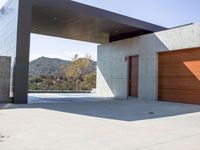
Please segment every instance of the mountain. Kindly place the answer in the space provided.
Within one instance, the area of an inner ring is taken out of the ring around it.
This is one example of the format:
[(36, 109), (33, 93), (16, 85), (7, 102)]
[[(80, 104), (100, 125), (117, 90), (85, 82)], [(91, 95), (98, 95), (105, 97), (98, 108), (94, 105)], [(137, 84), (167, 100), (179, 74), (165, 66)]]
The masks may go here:
[(69, 64), (71, 62), (69, 61), (68, 61), (56, 58), (41, 57), (37, 59), (30, 62), (29, 67), (29, 75), (32, 76), (55, 76), (60, 75), (61, 77), (64, 73), (60, 66)]
[(41, 57), (37, 59), (30, 62), (29, 67), (29, 90), (90, 90), (96, 87), (96, 67), (97, 63), (89, 58), (79, 58), (72, 61), (67, 61), (55, 58), (53, 58)]

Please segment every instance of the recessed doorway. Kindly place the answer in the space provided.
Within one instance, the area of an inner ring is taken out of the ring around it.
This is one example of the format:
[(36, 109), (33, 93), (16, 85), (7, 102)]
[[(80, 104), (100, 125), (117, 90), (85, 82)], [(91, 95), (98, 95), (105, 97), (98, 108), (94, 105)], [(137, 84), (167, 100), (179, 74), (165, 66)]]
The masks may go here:
[(138, 68), (139, 60), (139, 56), (130, 56), (129, 59), (129, 96), (132, 97), (138, 97)]

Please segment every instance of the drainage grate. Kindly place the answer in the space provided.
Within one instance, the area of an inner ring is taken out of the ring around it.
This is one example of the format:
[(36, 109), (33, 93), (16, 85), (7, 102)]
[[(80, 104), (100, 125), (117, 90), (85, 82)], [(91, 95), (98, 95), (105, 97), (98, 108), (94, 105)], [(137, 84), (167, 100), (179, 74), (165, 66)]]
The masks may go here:
[(8, 139), (9, 137), (10, 136), (5, 136), (0, 134), (0, 142), (2, 142)]
[(156, 114), (153, 112), (149, 112), (150, 115)]

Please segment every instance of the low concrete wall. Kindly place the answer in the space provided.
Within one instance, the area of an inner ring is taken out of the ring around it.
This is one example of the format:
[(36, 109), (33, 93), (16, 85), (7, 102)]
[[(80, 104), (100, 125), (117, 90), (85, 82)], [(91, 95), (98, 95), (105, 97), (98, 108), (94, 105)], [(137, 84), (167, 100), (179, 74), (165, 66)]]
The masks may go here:
[(190, 25), (184, 27), (176, 28), (164, 31), (146, 35), (136, 37), (107, 44), (101, 45), (98, 48), (98, 56), (97, 79), (97, 93), (99, 96), (108, 97), (127, 98), (128, 94), (128, 61), (123, 61), (123, 56), (130, 56), (139, 55), (139, 99), (157, 100), (157, 53), (162, 51), (166, 51), (180, 49), (191, 48), (196, 47), (200, 47), (200, 25)]
[(10, 78), (11, 62), (11, 58), (9, 57), (4, 57), (0, 56), (0, 102), (9, 102), (10, 86)]

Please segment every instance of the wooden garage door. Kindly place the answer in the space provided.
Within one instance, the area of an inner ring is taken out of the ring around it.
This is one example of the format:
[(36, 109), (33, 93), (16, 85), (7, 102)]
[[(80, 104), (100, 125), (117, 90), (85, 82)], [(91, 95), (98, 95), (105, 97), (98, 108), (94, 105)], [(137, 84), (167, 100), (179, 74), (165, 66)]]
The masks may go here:
[(195, 48), (197, 49), (177, 50), (179, 51), (167, 52), (158, 53), (158, 99), (160, 100), (167, 101), (180, 102), (196, 104), (200, 104), (200, 48)]

